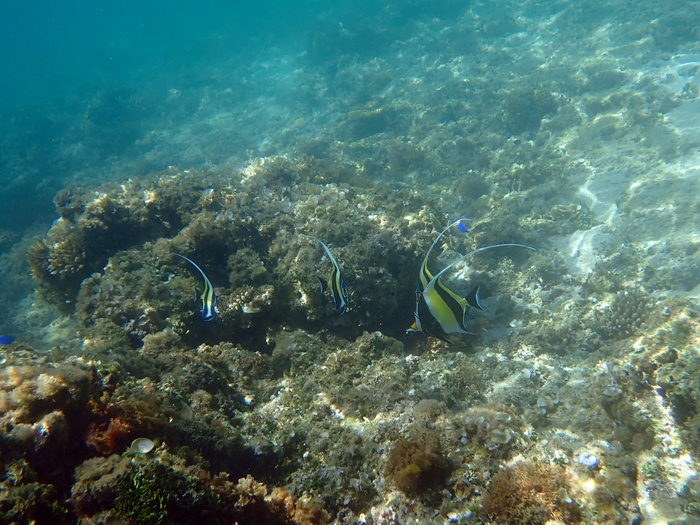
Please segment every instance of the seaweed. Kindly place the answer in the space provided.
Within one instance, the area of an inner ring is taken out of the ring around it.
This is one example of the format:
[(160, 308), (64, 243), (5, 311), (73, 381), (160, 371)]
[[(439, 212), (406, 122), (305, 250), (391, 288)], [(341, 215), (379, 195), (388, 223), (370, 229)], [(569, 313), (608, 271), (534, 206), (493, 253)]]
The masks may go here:
[(176, 473), (171, 467), (155, 460), (142, 465), (137, 465), (120, 475), (117, 481), (117, 494), (114, 506), (122, 517), (143, 525), (177, 522), (184, 525), (200, 523), (205, 520), (213, 524), (229, 522), (217, 509), (221, 502), (219, 496), (211, 492), (202, 481), (195, 478)]
[(395, 444), (389, 455), (385, 469), (385, 473), (401, 491), (410, 496), (419, 496), (431, 492), (437, 492), (443, 487), (451, 470), (448, 460), (439, 449), (437, 443), (432, 440), (416, 441), (409, 441), (401, 437)]

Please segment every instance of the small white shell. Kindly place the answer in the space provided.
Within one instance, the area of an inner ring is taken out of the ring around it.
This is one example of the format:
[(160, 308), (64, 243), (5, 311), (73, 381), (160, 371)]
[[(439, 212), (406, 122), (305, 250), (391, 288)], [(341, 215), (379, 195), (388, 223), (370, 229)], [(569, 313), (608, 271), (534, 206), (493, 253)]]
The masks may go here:
[(587, 452), (582, 452), (579, 456), (578, 461), (582, 464), (589, 467), (593, 468), (598, 466), (599, 462), (598, 458), (594, 454)]
[(141, 454), (148, 454), (154, 447), (154, 443), (152, 440), (145, 438), (136, 438), (132, 443), (130, 447), (131, 451)]

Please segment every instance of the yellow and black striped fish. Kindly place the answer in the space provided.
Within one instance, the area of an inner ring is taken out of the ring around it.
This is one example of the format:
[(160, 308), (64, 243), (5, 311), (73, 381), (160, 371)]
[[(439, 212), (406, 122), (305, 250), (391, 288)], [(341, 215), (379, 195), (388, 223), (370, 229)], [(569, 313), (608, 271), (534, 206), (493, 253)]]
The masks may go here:
[(430, 247), (423, 261), (419, 276), (419, 290), (422, 291), (427, 285), (433, 277), (433, 275), (428, 268), (429, 259), (432, 251), (446, 232), (457, 225), (460, 231), (467, 233), (468, 229), (466, 223), (469, 219), (462, 218), (450, 224), (440, 232)]
[(316, 241), (322, 246), (329, 258), (332, 264), (331, 272), (328, 281), (318, 277), (320, 283), (322, 296), (325, 293), (326, 289), (330, 289), (335, 309), (343, 316), (348, 306), (349, 299), (347, 286), (337, 261), (328, 247), (324, 242), (317, 238), (313, 237), (308, 237)]
[(434, 275), (428, 268), (428, 261), (431, 251), (442, 236), (451, 228), (457, 225), (465, 232), (463, 218), (451, 224), (440, 233), (430, 248), (422, 264), (419, 276), (419, 283), (416, 292), (415, 320), (407, 332), (421, 332), (427, 335), (436, 337), (449, 344), (448, 334), (459, 333), (474, 335), (465, 325), (466, 310), (469, 306), (483, 310), (478, 297), (479, 285), (475, 286), (465, 298), (450, 289), (442, 282), (441, 277), (449, 270), (469, 257), (477, 253), (499, 247), (521, 247), (534, 250), (531, 246), (514, 243), (499, 244), (483, 247), (469, 252)]
[[(183, 259), (191, 264), (199, 273), (203, 279), (204, 283), (204, 288), (201, 294), (202, 307), (201, 314), (204, 321), (211, 321), (220, 313), (216, 305), (217, 299), (212, 284), (198, 265), (188, 258), (175, 252), (174, 255)], [(195, 300), (197, 293), (195, 289)]]

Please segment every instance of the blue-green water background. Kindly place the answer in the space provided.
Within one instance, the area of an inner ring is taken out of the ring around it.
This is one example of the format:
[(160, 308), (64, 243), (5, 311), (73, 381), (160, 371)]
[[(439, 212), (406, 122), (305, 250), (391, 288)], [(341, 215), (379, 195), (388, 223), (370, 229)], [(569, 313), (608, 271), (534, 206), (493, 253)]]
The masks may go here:
[[(263, 90), (283, 107), (305, 102), (294, 98), (294, 77), (277, 86), (275, 78), (264, 75), (267, 69), (331, 77), (351, 59), (366, 62), (386, 53), (393, 44), (414, 38), (421, 24), (439, 21), (434, 30), (457, 19), (471, 4), (449, 0), (438, 2), (323, 2), (319, 1), (283, 2), (229, 1), (147, 3), (125, 2), (18, 3), (5, 6), (0, 23), (0, 133), (0, 191), (7, 208), (0, 219), (0, 227), (24, 231), (35, 226), (41, 229), (52, 219), (52, 194), (68, 185), (131, 177), (172, 164), (187, 168), (221, 163), (230, 157), (242, 162), (247, 150), (256, 155), (256, 139), (232, 141), (228, 147), (199, 148), (197, 152), (177, 156), (166, 150), (143, 159), (145, 149), (134, 145), (154, 130), (174, 130), (184, 122), (196, 122), (197, 105), (213, 89), (232, 91), (228, 106), (253, 103)], [(263, 115), (242, 132), (240, 123), (222, 127), (221, 141), (227, 140), (226, 135), (247, 134), (250, 129), (273, 137), (279, 123)], [(293, 119), (314, 112), (336, 113), (337, 109), (318, 98), (300, 109)], [(335, 88), (370, 98), (372, 86), (364, 86), (360, 74), (355, 83)], [(289, 146), (270, 147), (268, 153), (289, 153)], [(168, 93), (183, 95), (169, 105)], [(142, 160), (127, 168), (124, 162)], [(285, 64), (269, 64), (277, 58)]]
[(9, 5), (4, 8), (0, 42), (3, 51), (1, 67), (5, 73), (1, 91), (3, 108), (49, 103), (59, 103), (77, 96), (88, 96), (97, 89), (129, 85), (141, 90), (183, 76), (199, 81), (205, 67), (219, 61), (250, 59), (257, 47), (290, 43), (297, 46), (308, 29), (308, 23), (317, 13), (318, 2), (258, 2), (247, 0), (238, 2), (208, 1), (196, 3), (180, 1), (143, 3), (131, 1), (113, 2), (37, 2)]
[[(319, 2), (285, 2), (225, 1), (144, 3), (140, 2), (78, 2), (65, 3), (46, 2), (12, 3), (4, 6), (0, 26), (0, 113), (2, 117), (3, 152), (0, 156), (0, 179), (5, 207), (0, 226), (21, 229), (32, 225), (36, 219), (48, 221), (52, 213), (51, 194), (65, 185), (77, 182), (74, 175), (88, 163), (98, 177), (110, 157), (124, 154), (128, 146), (146, 131), (149, 124), (156, 126), (164, 124), (145, 104), (135, 109), (125, 99), (142, 97), (150, 103), (154, 95), (174, 84), (195, 86), (211, 82), (212, 68), (222, 71), (245, 62), (254, 61), (258, 53), (269, 46), (290, 46), (297, 49), (302, 45), (310, 23), (319, 15)], [(71, 143), (87, 143), (83, 152), (66, 161), (64, 150)], [(97, 96), (108, 100), (100, 104), (99, 115), (87, 115)], [(152, 167), (163, 166), (167, 159), (158, 159)]]

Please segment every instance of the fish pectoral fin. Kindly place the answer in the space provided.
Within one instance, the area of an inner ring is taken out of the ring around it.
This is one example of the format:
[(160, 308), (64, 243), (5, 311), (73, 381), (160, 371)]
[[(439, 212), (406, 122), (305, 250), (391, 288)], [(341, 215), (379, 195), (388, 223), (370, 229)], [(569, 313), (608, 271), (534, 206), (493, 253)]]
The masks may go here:
[(483, 309), (480, 303), (479, 297), (479, 293), (480, 285), (475, 286), (465, 298), (468, 305), (483, 311)]
[(320, 294), (323, 295), (328, 287), (328, 282), (320, 277), (317, 277), (318, 280), (320, 284)]

